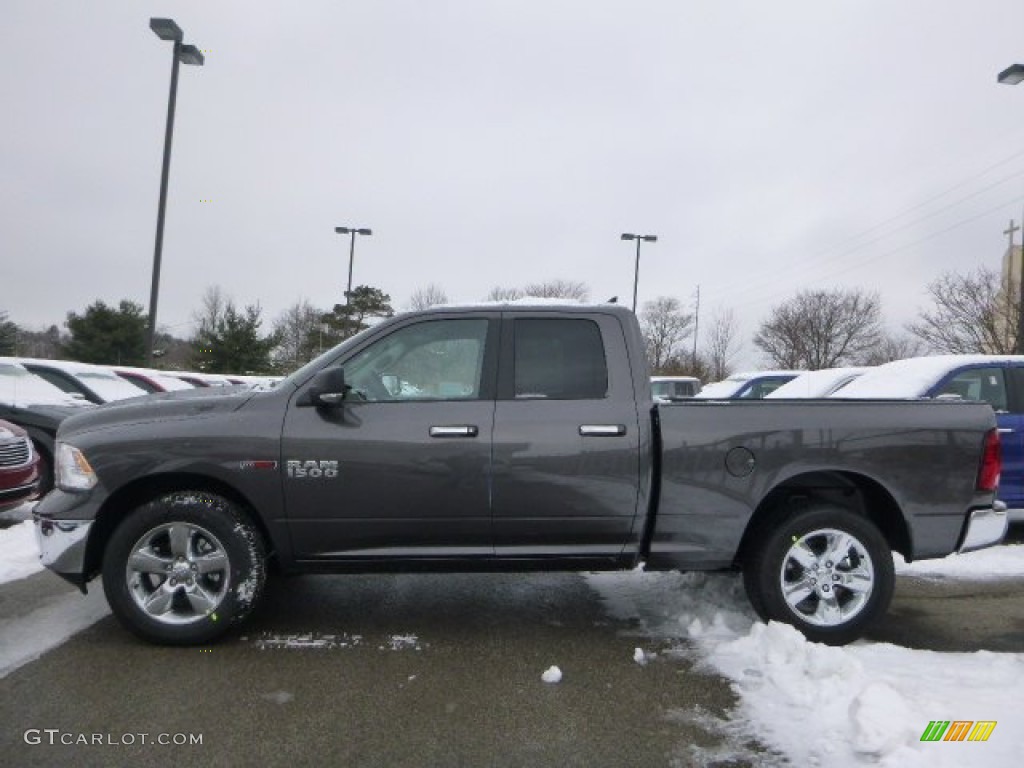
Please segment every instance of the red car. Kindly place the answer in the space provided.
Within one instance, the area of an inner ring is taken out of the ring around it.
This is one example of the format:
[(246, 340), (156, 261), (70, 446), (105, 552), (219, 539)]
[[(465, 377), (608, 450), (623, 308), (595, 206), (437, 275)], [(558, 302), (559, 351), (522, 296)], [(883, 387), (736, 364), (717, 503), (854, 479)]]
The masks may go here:
[(31, 440), (23, 429), (9, 422), (0, 420), (0, 510), (15, 506), (37, 495), (41, 478), (39, 454), (35, 451)]

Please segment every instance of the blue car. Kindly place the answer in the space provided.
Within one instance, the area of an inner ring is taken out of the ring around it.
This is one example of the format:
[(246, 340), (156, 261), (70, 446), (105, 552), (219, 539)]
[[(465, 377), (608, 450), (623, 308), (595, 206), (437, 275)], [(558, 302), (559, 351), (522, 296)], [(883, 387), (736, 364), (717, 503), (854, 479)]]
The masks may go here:
[(1010, 521), (1024, 522), (1024, 356), (970, 355), (946, 355), (941, 356), (910, 358), (882, 365), (868, 371), (831, 397), (844, 399), (941, 398), (985, 401), (994, 408), (1002, 445), (1002, 470), (998, 498), (1008, 506)]

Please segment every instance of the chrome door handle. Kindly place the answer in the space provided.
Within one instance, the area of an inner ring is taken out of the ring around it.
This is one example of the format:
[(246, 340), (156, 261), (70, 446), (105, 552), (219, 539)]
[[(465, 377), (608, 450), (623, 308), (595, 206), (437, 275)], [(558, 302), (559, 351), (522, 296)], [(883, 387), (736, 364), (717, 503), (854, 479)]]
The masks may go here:
[(470, 437), (476, 437), (478, 434), (478, 427), (474, 425), (462, 425), (458, 426), (431, 426), (429, 429), (429, 436), (439, 438)]
[(1015, 432), (1015, 430), (1011, 428), (998, 428), (997, 432), (1000, 434), (1011, 434)]
[(581, 425), (579, 428), (579, 434), (582, 436), (622, 436), (626, 434), (626, 429), (625, 425)]

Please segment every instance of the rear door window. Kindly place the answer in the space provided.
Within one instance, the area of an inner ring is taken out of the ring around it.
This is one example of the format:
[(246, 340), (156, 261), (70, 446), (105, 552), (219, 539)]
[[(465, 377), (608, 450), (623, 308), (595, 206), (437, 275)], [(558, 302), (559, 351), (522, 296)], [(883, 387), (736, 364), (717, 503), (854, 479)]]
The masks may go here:
[(997, 411), (1006, 411), (1008, 407), (1007, 389), (1004, 371), (1001, 367), (967, 368), (957, 372), (943, 383), (934, 396), (939, 397), (953, 397), (967, 400), (987, 402)]
[(548, 318), (521, 318), (514, 321), (514, 398), (519, 399), (547, 399), (578, 400), (606, 398), (608, 390), (608, 376), (606, 359), (600, 329), (596, 323), (588, 319)]

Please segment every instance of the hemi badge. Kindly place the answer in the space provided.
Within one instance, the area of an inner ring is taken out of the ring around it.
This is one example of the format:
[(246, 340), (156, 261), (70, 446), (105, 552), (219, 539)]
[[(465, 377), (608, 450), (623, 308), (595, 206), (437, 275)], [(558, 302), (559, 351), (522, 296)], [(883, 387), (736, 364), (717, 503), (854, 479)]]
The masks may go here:
[(274, 460), (244, 460), (240, 462), (239, 467), (242, 470), (256, 469), (257, 470), (275, 470), (278, 466), (278, 462)]

